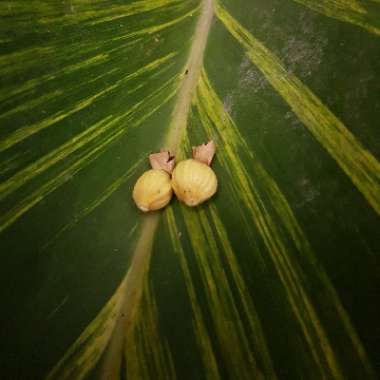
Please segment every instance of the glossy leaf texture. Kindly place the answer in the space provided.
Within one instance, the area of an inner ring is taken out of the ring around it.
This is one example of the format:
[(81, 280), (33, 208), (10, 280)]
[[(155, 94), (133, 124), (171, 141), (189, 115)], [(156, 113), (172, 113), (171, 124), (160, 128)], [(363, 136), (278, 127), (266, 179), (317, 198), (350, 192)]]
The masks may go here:
[[(379, 373), (380, 215), (380, 103), (378, 79), (380, 72), (380, 3), (376, 0), (254, 0), (249, 3), (239, 0), (117, 0), (19, 1), (0, 2), (0, 185), (1, 318), (0, 379), (235, 379), (376, 379)], [(163, 148), (176, 154), (177, 161), (191, 156), (191, 147), (213, 139), (218, 149), (212, 166), (218, 178), (218, 192), (210, 201), (191, 209), (174, 199), (166, 209), (146, 215), (138, 211), (131, 198), (134, 181), (148, 168), (148, 155)]]

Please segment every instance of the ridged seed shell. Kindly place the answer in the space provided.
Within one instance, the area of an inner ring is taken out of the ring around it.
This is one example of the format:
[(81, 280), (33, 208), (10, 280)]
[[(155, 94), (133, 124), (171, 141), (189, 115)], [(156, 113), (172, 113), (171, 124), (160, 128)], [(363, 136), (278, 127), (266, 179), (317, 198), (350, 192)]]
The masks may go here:
[(156, 170), (152, 169), (145, 172), (137, 181), (133, 190), (133, 198), (138, 208), (144, 212), (156, 210), (163, 208), (170, 202), (172, 195), (172, 190), (170, 176), (165, 170)]
[(205, 201), (214, 195), (217, 189), (217, 178), (213, 170), (209, 166), (194, 159), (188, 159), (177, 164), (172, 174), (172, 186), (177, 198), (189, 206), (196, 206)]

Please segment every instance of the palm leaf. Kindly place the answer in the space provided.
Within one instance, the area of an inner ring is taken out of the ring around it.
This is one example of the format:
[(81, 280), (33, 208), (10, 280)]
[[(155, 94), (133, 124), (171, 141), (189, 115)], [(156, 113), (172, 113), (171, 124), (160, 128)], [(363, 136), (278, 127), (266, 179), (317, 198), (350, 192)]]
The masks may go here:
[[(378, 1), (359, 1), (255, 0), (250, 8), (243, 1), (185, 0), (92, 1), (74, 0), (69, 2), (5, 1), (0, 4), (0, 71), (3, 83), (0, 93), (0, 247), (4, 259), (1, 271), (4, 339), (2, 378), (101, 379), (375, 379), (377, 371), (376, 332), (379, 315), (372, 302), (379, 283), (378, 259), (380, 198), (379, 134), (370, 124), (379, 116), (374, 82), (380, 67), (375, 62), (358, 73), (352, 54), (371, 60), (378, 52)], [(213, 167), (220, 183), (217, 195), (204, 205), (190, 210), (175, 200), (165, 210), (149, 215), (141, 215), (130, 198), (134, 181), (147, 167), (147, 155), (164, 147), (176, 154), (178, 159), (187, 157), (192, 146), (213, 138), (218, 148)], [(302, 23), (305, 19), (331, 38), (332, 49)], [(351, 85), (345, 81), (348, 75), (359, 78)], [(336, 50), (344, 41), (353, 48)], [(337, 56), (346, 61), (338, 66)]]

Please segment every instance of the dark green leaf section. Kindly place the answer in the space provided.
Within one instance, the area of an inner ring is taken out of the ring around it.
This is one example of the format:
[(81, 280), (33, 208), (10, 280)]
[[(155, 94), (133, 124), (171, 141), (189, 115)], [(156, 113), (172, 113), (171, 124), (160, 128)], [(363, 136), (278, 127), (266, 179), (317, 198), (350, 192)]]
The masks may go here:
[(0, 251), (4, 260), (0, 269), (2, 306), (1, 330), (4, 343), (1, 353), (1, 378), (42, 378), (58, 361), (110, 297), (125, 273), (138, 228), (139, 214), (131, 201), (131, 188), (138, 175), (148, 167), (147, 154), (159, 148), (168, 124), (197, 13), (197, 2), (155, 1), (127, 2), (121, 1), (61, 2), (1, 2), (0, 51), (1, 98), (0, 109)]
[[(233, 38), (227, 34), (223, 26), (217, 26), (211, 38), (208, 68), (209, 74), (227, 110), (231, 112), (247, 143), (256, 153), (278, 184), (335, 288), (363, 342), (372, 361), (376, 366), (378, 355), (377, 338), (379, 334), (377, 323), (379, 312), (374, 300), (379, 287), (379, 223), (378, 216), (330, 156), (303, 125), (289, 106), (276, 92), (257, 67), (249, 62), (244, 50), (239, 51)], [(379, 68), (373, 54), (380, 48), (378, 38), (352, 25), (334, 21), (290, 2), (280, 2), (273, 1), (265, 4), (258, 2), (251, 14), (239, 11), (243, 5), (230, 7), (231, 13), (239, 18), (244, 26), (281, 60), (282, 64), (290, 73), (294, 73), (343, 121), (346, 126), (374, 157), (379, 157), (379, 134), (375, 127), (380, 105), (376, 90), (376, 78)], [(218, 42), (222, 39), (228, 53), (222, 67), (212, 57), (221, 55)], [(331, 324), (331, 335), (340, 336), (342, 330)], [(363, 56), (364, 65), (358, 70), (358, 55)], [(360, 81), (366, 92), (358, 90), (356, 81)], [(360, 377), (351, 369), (346, 376)], [(219, 74), (227, 66), (222, 82)], [(318, 295), (320, 287), (311, 286)], [(264, 19), (271, 20), (266, 24), (259, 21)], [(301, 22), (290, 22), (291, 18)], [(347, 351), (344, 344), (341, 351)], [(308, 36), (307, 29), (312, 31)]]

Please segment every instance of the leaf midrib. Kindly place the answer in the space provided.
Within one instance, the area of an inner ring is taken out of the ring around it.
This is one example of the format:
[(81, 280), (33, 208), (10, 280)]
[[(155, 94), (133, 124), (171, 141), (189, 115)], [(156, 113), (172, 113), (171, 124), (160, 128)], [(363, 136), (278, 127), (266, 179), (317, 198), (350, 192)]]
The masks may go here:
[[(128, 336), (128, 332), (133, 328), (136, 311), (140, 304), (145, 276), (148, 272), (153, 242), (157, 229), (161, 213), (156, 213), (142, 216), (140, 234), (133, 253), (130, 267), (122, 282), (124, 289), (121, 295), (119, 313), (111, 338), (103, 358), (100, 378), (110, 380), (118, 378), (121, 365), (123, 342), (124, 337)], [(193, 37), (187, 61), (183, 70), (183, 77), (173, 111), (168, 131), (163, 146), (176, 155), (186, 128), (192, 99), (200, 77), (203, 64), (203, 58), (214, 13), (214, 0), (203, 0), (200, 14)]]

